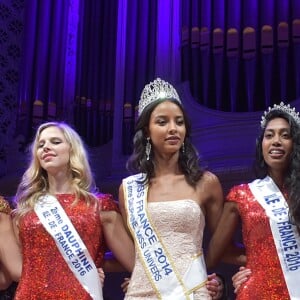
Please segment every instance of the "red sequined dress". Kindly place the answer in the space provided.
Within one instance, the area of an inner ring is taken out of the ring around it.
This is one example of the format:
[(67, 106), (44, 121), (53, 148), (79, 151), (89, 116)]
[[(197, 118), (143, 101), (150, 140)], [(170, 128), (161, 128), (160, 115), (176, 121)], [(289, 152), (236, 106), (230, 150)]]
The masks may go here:
[(241, 300), (259, 299), (260, 300), (288, 300), (290, 299), (279, 261), (268, 219), (263, 208), (256, 200), (247, 184), (243, 184), (232, 188), (227, 196), (227, 201), (232, 201), (237, 203), (242, 222), (242, 229), (243, 241), (246, 249), (247, 263), (246, 267), (251, 269), (251, 274), (248, 280), (241, 286), (236, 299)]
[[(20, 222), (20, 238), (23, 248), (23, 267), (21, 279), (19, 283), (15, 297), (15, 300), (76, 300), (74, 299), (86, 300), (91, 299), (90, 295), (86, 292), (67, 265), (64, 259), (61, 255), (54, 241), (45, 229), (34, 212), (30, 212), (23, 217)], [(55, 195), (70, 219), (87, 248), (97, 267), (101, 266), (106, 248), (99, 213), (99, 207), (103, 210), (117, 210), (117, 206), (110, 195), (103, 194), (99, 195), (99, 206), (92, 205), (88, 206), (84, 201), (80, 200), (77, 204), (72, 206), (74, 199), (74, 195), (66, 194)]]

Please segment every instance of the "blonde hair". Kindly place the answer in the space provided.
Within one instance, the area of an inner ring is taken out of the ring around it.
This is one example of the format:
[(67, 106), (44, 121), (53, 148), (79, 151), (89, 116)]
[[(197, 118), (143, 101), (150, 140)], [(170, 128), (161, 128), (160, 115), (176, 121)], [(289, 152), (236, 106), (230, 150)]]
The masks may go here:
[(41, 124), (37, 130), (35, 137), (31, 145), (31, 159), (28, 167), (22, 177), (22, 179), (18, 187), (15, 199), (17, 206), (15, 213), (17, 217), (25, 215), (28, 211), (32, 210), (39, 197), (49, 192), (49, 184), (46, 171), (41, 166), (37, 156), (37, 152), (40, 136), (43, 130), (50, 127), (56, 127), (60, 129), (70, 146), (70, 158), (69, 165), (72, 176), (72, 186), (75, 193), (75, 204), (80, 198), (84, 198), (89, 203), (97, 198), (94, 194), (95, 186), (89, 162), (88, 161), (88, 155), (85, 149), (83, 142), (77, 132), (64, 122), (49, 122), (47, 123)]

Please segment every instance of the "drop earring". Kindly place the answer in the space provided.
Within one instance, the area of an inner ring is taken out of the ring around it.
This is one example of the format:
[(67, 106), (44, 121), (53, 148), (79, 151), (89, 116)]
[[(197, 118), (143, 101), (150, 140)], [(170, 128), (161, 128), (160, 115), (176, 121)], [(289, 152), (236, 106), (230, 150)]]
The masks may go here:
[(150, 158), (151, 148), (150, 137), (147, 137), (147, 142), (145, 151), (146, 153), (146, 159), (148, 162)]
[(185, 151), (185, 146), (183, 142), (181, 149), (181, 150), (184, 155)]

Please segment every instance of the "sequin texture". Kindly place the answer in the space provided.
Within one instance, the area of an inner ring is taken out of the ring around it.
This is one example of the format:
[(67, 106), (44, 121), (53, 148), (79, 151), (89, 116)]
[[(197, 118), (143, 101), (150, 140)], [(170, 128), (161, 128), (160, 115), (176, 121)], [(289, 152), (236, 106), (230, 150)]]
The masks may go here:
[(0, 195), (0, 213), (10, 214), (11, 210), (9, 203), (2, 197)]
[(227, 197), (227, 201), (232, 201), (237, 203), (242, 222), (242, 227), (243, 241), (246, 248), (247, 262), (246, 267), (251, 269), (251, 274), (247, 282), (243, 284), (239, 291), (236, 299), (241, 300), (257, 299), (264, 300), (290, 300), (278, 257), (268, 219), (261, 205), (256, 201), (247, 184), (243, 184), (232, 188)]
[[(86, 292), (67, 265), (56, 246), (55, 242), (46, 231), (35, 213), (32, 211), (24, 216), (20, 221), (20, 238), (23, 248), (23, 269), (21, 278), (16, 293), (15, 300), (51, 300), (55, 299), (66, 300), (70, 300), (79, 299), (84, 300), (91, 299), (90, 295)], [(56, 197), (61, 204), (88, 249), (91, 256), (95, 261), (97, 267), (101, 266), (106, 248), (99, 215), (99, 207), (103, 210), (117, 210), (117, 206), (110, 195), (99, 195), (99, 201), (100, 205), (92, 205), (88, 206), (82, 199), (76, 205), (72, 205), (75, 195), (61, 194)]]

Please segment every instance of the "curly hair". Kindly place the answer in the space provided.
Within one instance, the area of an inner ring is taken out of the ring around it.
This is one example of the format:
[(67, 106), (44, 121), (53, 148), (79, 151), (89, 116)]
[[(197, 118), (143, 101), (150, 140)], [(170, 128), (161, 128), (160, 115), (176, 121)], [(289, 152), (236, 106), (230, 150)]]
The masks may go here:
[(291, 154), (288, 168), (284, 178), (284, 185), (287, 190), (289, 199), (289, 210), (291, 221), (300, 229), (300, 127), (291, 115), (281, 110), (272, 110), (265, 116), (266, 120), (266, 124), (264, 128), (262, 128), (261, 132), (256, 142), (256, 147), (255, 172), (258, 178), (263, 178), (268, 175), (268, 167), (263, 157), (262, 144), (264, 136), (265, 129), (268, 123), (275, 118), (283, 118), (289, 123), (290, 127), (290, 133), (292, 138), (293, 144), (293, 149)]
[(145, 182), (149, 182), (150, 179), (154, 177), (154, 169), (153, 154), (149, 155), (151, 159), (147, 160), (145, 156), (147, 140), (146, 135), (151, 115), (157, 105), (165, 101), (169, 101), (177, 105), (181, 110), (183, 114), (186, 130), (186, 134), (184, 144), (185, 151), (180, 151), (178, 161), (180, 169), (183, 173), (187, 181), (191, 186), (195, 187), (200, 178), (202, 177), (204, 170), (200, 165), (200, 161), (198, 153), (196, 149), (193, 145), (190, 138), (191, 130), (191, 125), (185, 112), (182, 105), (177, 101), (173, 99), (160, 99), (148, 105), (143, 111), (139, 117), (136, 124), (134, 137), (133, 140), (133, 152), (127, 162), (127, 169), (132, 173), (143, 173), (146, 175)]
[(49, 192), (49, 185), (47, 173), (41, 166), (37, 154), (40, 135), (46, 128), (53, 127), (57, 127), (63, 134), (70, 146), (70, 158), (69, 165), (72, 176), (72, 186), (75, 192), (75, 199), (84, 198), (89, 203), (96, 199), (94, 193), (96, 190), (90, 166), (88, 160), (88, 156), (82, 140), (75, 130), (65, 123), (61, 122), (50, 122), (39, 125), (35, 137), (31, 145), (31, 157), (28, 168), (26, 169), (18, 186), (15, 200), (17, 207), (15, 211), (16, 216), (19, 217), (32, 210), (39, 197)]

